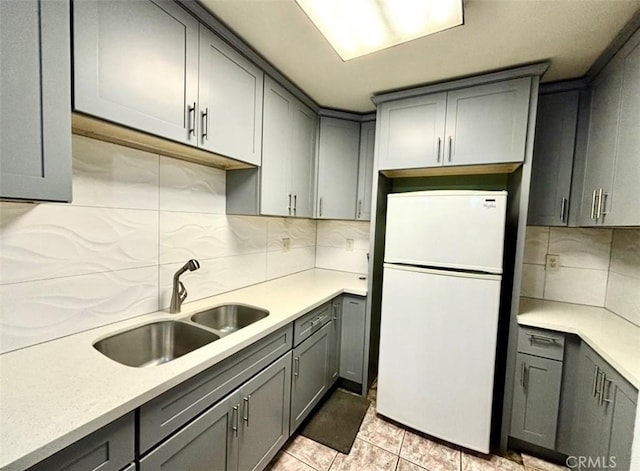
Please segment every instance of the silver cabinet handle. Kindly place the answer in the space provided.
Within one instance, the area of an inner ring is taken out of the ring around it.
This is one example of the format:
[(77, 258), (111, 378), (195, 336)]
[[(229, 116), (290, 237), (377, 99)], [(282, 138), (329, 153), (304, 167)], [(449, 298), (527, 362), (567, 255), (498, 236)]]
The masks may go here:
[(613, 382), (612, 380), (606, 379), (606, 377), (603, 373), (603, 379), (601, 389), (600, 401), (600, 405), (609, 404), (607, 403), (612, 403), (613, 401), (609, 396), (610, 386)]
[(594, 369), (594, 374), (592, 390), (592, 397), (596, 397), (597, 391), (597, 385), (598, 381), (597, 380), (599, 376), (599, 370), (598, 366), (595, 366)]
[(440, 160), (441, 144), (441, 139), (442, 138), (438, 137), (437, 144), (437, 161), (439, 164)]
[(525, 387), (525, 374), (526, 366), (525, 362), (522, 362), (521, 368), (520, 383), (523, 388)]
[(291, 203), (292, 201), (292, 195), (290, 192), (288, 195), (288, 211), (289, 215), (291, 215), (291, 211), (292, 207)]
[[(194, 101), (192, 106), (188, 106), (188, 137), (190, 138), (191, 135), (195, 136), (195, 119), (196, 101), (195, 103)], [(192, 114), (193, 112), (193, 116), (192, 118)]]
[(247, 429), (249, 426), (249, 421), (250, 405), (250, 401), (251, 395), (248, 395), (243, 399), (244, 403), (244, 408), (245, 412), (243, 415), (243, 421), (245, 422)]
[(530, 337), (530, 342), (532, 343), (535, 341), (546, 343), (556, 343), (557, 339), (551, 337), (535, 334), (528, 334)]
[(335, 321), (337, 320), (337, 306), (336, 304), (332, 304), (332, 309), (333, 313), (332, 320)]
[(597, 190), (593, 190), (592, 194), (592, 198), (591, 211), (590, 218), (594, 220), (597, 218), (595, 217), (596, 211), (596, 198)]
[(361, 218), (362, 210), (362, 200), (359, 200), (358, 203), (358, 208), (357, 219)]
[(449, 141), (448, 157), (448, 161), (451, 162), (452, 160), (452, 138), (450, 135), (448, 139)]
[(561, 206), (560, 219), (562, 223), (566, 222), (566, 213), (567, 199), (566, 197), (562, 197), (561, 200)]
[(596, 219), (600, 219), (601, 218), (605, 215), (608, 213), (604, 211), (605, 207), (606, 198), (608, 195), (608, 193), (605, 193), (603, 188), (598, 189), (598, 207), (597, 212)]
[(322, 197), (320, 197), (319, 200), (319, 215), (321, 218), (322, 214)]
[(294, 194), (293, 196), (294, 200), (293, 211), (295, 216), (297, 212), (297, 194)]
[(299, 357), (297, 356), (295, 357), (294, 358), (294, 363), (293, 376), (297, 378), (299, 375)]
[(208, 119), (209, 115), (208, 114), (208, 107), (206, 107), (204, 112), (201, 112), (201, 116), (202, 136), (202, 140), (208, 140), (208, 124), (209, 120)]
[(232, 427), (233, 432), (236, 437), (238, 436), (239, 420), (239, 404), (233, 406), (233, 410), (232, 423), (234, 424)]

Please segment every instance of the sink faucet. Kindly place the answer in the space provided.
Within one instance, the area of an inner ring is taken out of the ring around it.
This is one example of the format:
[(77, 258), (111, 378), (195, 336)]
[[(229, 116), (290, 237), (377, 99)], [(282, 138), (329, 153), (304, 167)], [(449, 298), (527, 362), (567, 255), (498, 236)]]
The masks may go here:
[(194, 271), (200, 268), (199, 262), (195, 259), (191, 259), (174, 274), (172, 295), (170, 305), (170, 313), (180, 313), (181, 305), (188, 295), (187, 291), (183, 283), (178, 279), (182, 274), (188, 270), (190, 271)]

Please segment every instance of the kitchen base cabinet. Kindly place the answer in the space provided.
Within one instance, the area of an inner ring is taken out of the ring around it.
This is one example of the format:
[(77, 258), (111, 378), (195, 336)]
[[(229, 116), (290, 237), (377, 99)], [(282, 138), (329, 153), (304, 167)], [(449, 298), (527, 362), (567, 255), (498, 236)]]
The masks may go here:
[(194, 469), (207, 469), (228, 470), (237, 469), (237, 464), (233, 460), (237, 455), (237, 440), (234, 436), (238, 412), (238, 396), (237, 391), (217, 404), (181, 430), (140, 460), (140, 471), (180, 471)]
[(340, 371), (341, 343), (342, 319), (342, 306), (343, 298), (339, 297), (331, 301), (332, 323), (332, 327), (330, 335), (329, 350), (329, 362), (327, 383), (329, 388), (338, 380)]
[(0, 1), (0, 100), (2, 107), (0, 118), (0, 199), (70, 202), (72, 195), (71, 119), (70, 99), (71, 95), (70, 58), (70, 7), (68, 1), (52, 1), (22, 0), (18, 1)]
[(361, 385), (364, 384), (363, 372), (364, 360), (365, 328), (366, 302), (366, 298), (348, 295), (343, 295), (342, 302), (342, 328), (340, 344), (340, 377)]
[(135, 456), (134, 425), (134, 413), (132, 412), (73, 444), (29, 469), (33, 471), (118, 471), (134, 460)]
[(556, 432), (562, 374), (562, 362), (520, 353), (519, 352), (516, 367), (520, 377), (514, 392), (511, 431), (511, 435), (519, 439), (550, 449), (554, 449), (556, 438)]
[(291, 398), (290, 432), (293, 433), (327, 391), (327, 381), (329, 366), (330, 335), (333, 328), (331, 321), (299, 345), (293, 351), (293, 372)]

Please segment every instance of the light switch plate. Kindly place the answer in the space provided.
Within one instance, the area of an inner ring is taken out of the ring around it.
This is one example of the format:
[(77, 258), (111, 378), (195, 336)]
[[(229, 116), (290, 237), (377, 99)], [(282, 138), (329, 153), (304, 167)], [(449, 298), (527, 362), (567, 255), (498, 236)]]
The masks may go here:
[(354, 249), (354, 239), (346, 239), (346, 250), (349, 251), (353, 251)]
[(289, 251), (290, 247), (290, 238), (282, 238), (282, 249), (284, 252)]
[(547, 272), (557, 272), (559, 269), (559, 255), (547, 254), (546, 257), (546, 263), (545, 268)]

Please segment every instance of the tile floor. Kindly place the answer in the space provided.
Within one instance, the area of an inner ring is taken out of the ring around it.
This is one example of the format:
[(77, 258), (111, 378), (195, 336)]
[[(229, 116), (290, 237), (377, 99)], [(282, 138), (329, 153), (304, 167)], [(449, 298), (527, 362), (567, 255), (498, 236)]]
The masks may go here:
[(558, 471), (568, 469), (526, 455), (513, 452), (507, 458), (495, 455), (477, 455), (450, 444), (436, 441), (414, 433), (382, 419), (375, 414), (375, 405), (376, 391), (375, 386), (370, 391), (368, 397), (371, 403), (349, 455), (345, 455), (300, 435), (294, 435), (267, 467), (268, 471), (488, 471), (492, 470), (507, 471)]

